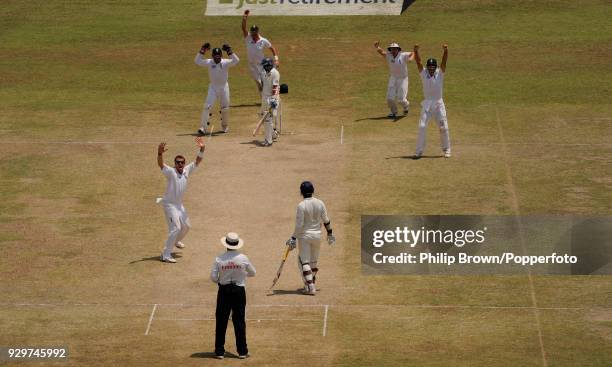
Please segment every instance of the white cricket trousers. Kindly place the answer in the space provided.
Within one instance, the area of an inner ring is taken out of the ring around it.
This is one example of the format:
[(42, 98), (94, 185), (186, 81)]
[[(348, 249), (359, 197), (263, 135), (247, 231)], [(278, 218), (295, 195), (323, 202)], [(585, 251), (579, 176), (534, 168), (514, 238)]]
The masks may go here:
[(389, 78), (387, 92), (387, 102), (390, 109), (393, 114), (397, 114), (397, 107), (396, 102), (402, 105), (404, 110), (408, 110), (409, 106), (409, 103), (407, 99), (409, 83), (408, 81), (408, 77), (403, 78), (399, 78), (391, 76)]
[[(268, 144), (272, 144), (273, 142), (274, 120), (276, 116), (277, 110), (278, 109), (274, 109), (272, 115), (268, 115), (264, 121), (264, 134), (265, 140)], [(262, 108), (261, 110), (262, 116), (269, 110), (268, 98), (272, 96), (266, 95), (262, 95), (262, 100), (261, 104)], [(279, 102), (280, 104), (280, 99)]]
[(183, 205), (176, 205), (164, 203), (163, 207), (168, 227), (168, 238), (165, 244), (163, 254), (163, 258), (170, 258), (173, 247), (186, 236), (191, 226), (186, 210)]
[[(208, 132), (208, 126), (210, 111), (216, 100), (220, 100), (220, 106), (222, 115), (226, 116), (229, 109), (230, 103), (230, 95), (229, 86), (227, 82), (224, 86), (218, 86), (211, 84), (209, 84), (208, 94), (206, 99), (201, 117), (201, 129)], [(227, 118), (222, 118), (222, 128), (227, 128)]]
[(302, 276), (305, 286), (314, 288), (315, 278), (318, 271), (317, 263), (320, 251), (320, 239), (298, 238), (298, 249), (299, 253), (298, 260), (298, 266)]
[(450, 152), (451, 148), (450, 143), (448, 124), (445, 105), (442, 99), (438, 101), (423, 101), (422, 106), (423, 106), (419, 121), (419, 127), (416, 152), (416, 155), (422, 155), (426, 145), (426, 134), (428, 122), (432, 118), (437, 120), (440, 131), (441, 148), (445, 152)]
[(255, 81), (256, 81), (260, 94), (262, 90), (262, 86), (261, 75), (264, 71), (262, 66), (260, 65), (261, 61), (257, 63), (251, 63), (251, 61), (248, 65), (250, 77)]

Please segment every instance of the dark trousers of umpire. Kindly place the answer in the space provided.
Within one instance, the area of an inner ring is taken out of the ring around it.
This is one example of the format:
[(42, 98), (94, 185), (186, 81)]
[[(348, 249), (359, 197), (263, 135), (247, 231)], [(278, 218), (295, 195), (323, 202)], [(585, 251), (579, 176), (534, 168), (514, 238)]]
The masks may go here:
[(224, 355), (225, 349), (224, 350), (225, 337), (229, 316), (231, 311), (235, 335), (237, 349), (238, 355), (248, 355), (248, 350), (246, 340), (246, 325), (245, 318), (246, 296), (244, 287), (231, 284), (226, 285), (219, 285), (217, 297), (216, 316), (215, 351), (215, 355)]

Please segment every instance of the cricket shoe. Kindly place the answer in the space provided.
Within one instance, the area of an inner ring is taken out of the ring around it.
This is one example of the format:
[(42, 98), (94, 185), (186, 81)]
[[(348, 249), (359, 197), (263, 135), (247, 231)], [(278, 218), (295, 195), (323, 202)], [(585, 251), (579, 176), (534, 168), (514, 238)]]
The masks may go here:
[(415, 153), (415, 154), (412, 158), (412, 159), (417, 160), (421, 158), (422, 157), (422, 153)]
[(244, 355), (239, 355), (238, 358), (241, 359), (245, 359), (250, 357), (250, 355), (248, 354)]
[(221, 360), (223, 360), (224, 359), (224, 355), (215, 355), (215, 358)]
[(278, 139), (279, 135), (278, 131), (275, 129), (274, 128), (273, 135), (273, 141), (276, 141)]
[(268, 147), (272, 146), (272, 143), (270, 142), (265, 141), (262, 143), (262, 147)]
[(175, 246), (180, 249), (181, 249), (185, 248), (185, 244), (179, 241), (179, 242), (176, 243)]
[(223, 133), (229, 133), (229, 127), (225, 127), (224, 129), (223, 127)]
[(165, 258), (164, 259), (163, 254), (160, 258), (160, 261), (167, 263), (176, 263), (176, 259), (172, 258), (173, 257)]
[(303, 293), (306, 295), (310, 295), (312, 296), (316, 295), (316, 289), (313, 283), (309, 285), (304, 287)]
[(449, 151), (444, 151), (444, 158), (451, 158), (451, 152)]
[(198, 128), (197, 134), (201, 136), (206, 135), (206, 131), (200, 128), (199, 130)]
[(386, 116), (391, 119), (396, 119), (396, 117), (397, 117), (395, 113), (390, 113)]
[(409, 109), (404, 109), (403, 112), (404, 115), (407, 115), (409, 111)]

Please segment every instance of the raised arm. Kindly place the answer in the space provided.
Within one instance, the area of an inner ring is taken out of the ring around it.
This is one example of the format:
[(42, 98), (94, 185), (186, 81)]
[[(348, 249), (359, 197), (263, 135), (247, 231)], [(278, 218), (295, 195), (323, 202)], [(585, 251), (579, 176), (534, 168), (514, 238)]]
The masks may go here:
[(203, 44), (195, 58), (194, 62), (198, 65), (202, 66), (206, 66), (206, 61), (203, 57), (206, 52), (206, 51), (210, 49), (210, 44), (207, 42)]
[(423, 68), (423, 65), (422, 65), (420, 56), (419, 51), (420, 46), (417, 44), (418, 45), (414, 45), (414, 50), (413, 48), (414, 54), (414, 58), (416, 62), (419, 73), (422, 72)]
[(201, 162), (202, 161), (205, 148), (205, 146), (204, 141), (202, 137), (197, 137), (195, 140), (197, 145), (200, 149), (195, 161), (195, 165), (198, 166)]
[(380, 41), (378, 41), (374, 43), (374, 46), (379, 54), (384, 57), (385, 57), (387, 53), (382, 49), (380, 47)]
[(243, 38), (245, 38), (248, 36), (247, 25), (247, 19), (249, 15), (250, 11), (248, 9), (244, 11), (244, 13), (242, 19), (241, 27), (242, 27)]
[(271, 45), (270, 44), (270, 49), (273, 55), (274, 63), (277, 68), (279, 65), (279, 58), (278, 53), (276, 49), (276, 48)]
[(163, 155), (164, 152), (167, 151), (165, 142), (163, 142), (159, 144), (158, 149), (158, 153), (157, 162), (160, 169), (163, 169), (164, 166)]
[(234, 66), (234, 65), (238, 64), (239, 60), (238, 56), (233, 52), (232, 47), (228, 44), (223, 44), (221, 49), (227, 53), (227, 55), (232, 59), (226, 64), (230, 67)]
[(443, 50), (442, 62), (441, 63), (440, 68), (442, 72), (445, 72), (447, 62), (448, 54), (448, 48), (447, 44), (443, 44), (442, 46)]

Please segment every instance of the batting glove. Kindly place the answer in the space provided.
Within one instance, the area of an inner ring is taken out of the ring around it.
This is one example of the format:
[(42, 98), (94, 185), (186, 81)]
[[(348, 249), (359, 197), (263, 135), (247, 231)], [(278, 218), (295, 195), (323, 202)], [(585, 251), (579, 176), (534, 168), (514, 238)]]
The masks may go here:
[(334, 235), (330, 234), (327, 237), (327, 241), (330, 246), (334, 245), (336, 240)]
[(290, 251), (296, 248), (297, 242), (296, 243), (296, 238), (292, 237), (286, 241), (286, 245), (289, 247)]

